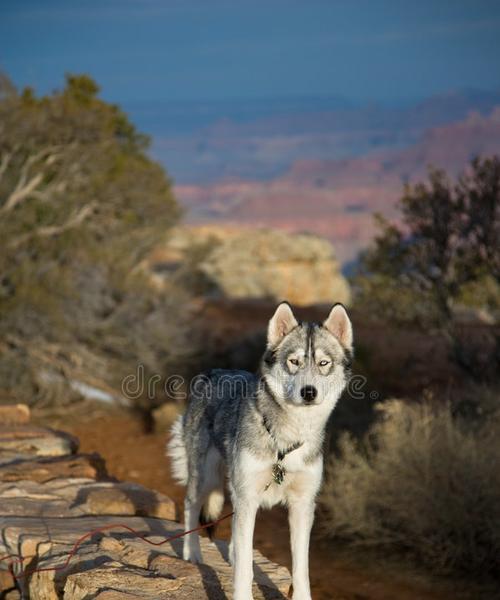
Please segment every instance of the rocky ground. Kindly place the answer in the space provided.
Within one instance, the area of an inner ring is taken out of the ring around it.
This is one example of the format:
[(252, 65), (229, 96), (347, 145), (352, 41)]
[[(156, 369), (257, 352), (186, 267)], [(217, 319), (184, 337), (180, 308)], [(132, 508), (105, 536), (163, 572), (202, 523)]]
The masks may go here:
[[(164, 541), (181, 532), (174, 501), (162, 494), (137, 483), (121, 482), (109, 476), (102, 458), (96, 454), (78, 454), (78, 439), (67, 433), (30, 424), (27, 406), (0, 406), (0, 598), (11, 600), (23, 598), (34, 600), (115, 600), (187, 598), (194, 600), (226, 598), (231, 586), (231, 569), (227, 561), (227, 543), (219, 540), (214, 543), (202, 538), (203, 565), (195, 566), (180, 559), (182, 540)], [(271, 562), (256, 550), (255, 555), (255, 599), (282, 599), (289, 589), (290, 579), (287, 569)], [(144, 535), (153, 545), (147, 543), (139, 537)]]
[[(311, 583), (313, 600), (452, 600), (478, 600), (481, 596), (465, 584), (445, 581), (432, 578), (408, 565), (403, 568), (401, 563), (392, 563), (377, 556), (365, 556), (340, 547), (335, 542), (324, 537), (321, 518), (318, 513), (312, 539), (310, 551)], [(123, 411), (106, 411), (94, 409), (94, 414), (89, 410), (85, 416), (62, 415), (57, 419), (51, 417), (51, 425), (64, 428), (80, 438), (82, 450), (86, 452), (97, 450), (105, 457), (109, 472), (121, 480), (133, 481), (159, 491), (173, 499), (180, 508), (184, 497), (184, 488), (175, 484), (170, 475), (169, 463), (164, 451), (167, 436), (163, 429), (165, 423), (159, 423), (159, 431), (152, 431), (149, 422), (142, 420), (137, 414)], [(271, 510), (258, 512), (253, 545), (263, 554), (276, 563), (291, 567), (289, 547), (287, 515), (284, 508), (276, 507)], [(229, 519), (218, 526), (216, 537), (229, 541), (231, 525)], [(223, 512), (232, 510), (228, 501)]]
[[(170, 478), (168, 461), (164, 452), (166, 436), (165, 431), (155, 431), (138, 415), (129, 411), (104, 409), (95, 405), (47, 415), (36, 411), (29, 426), (26, 415), (23, 424), (5, 426), (5, 414), (0, 409), (0, 476), (0, 559), (8, 553), (31, 557), (24, 565), (25, 569), (62, 567), (72, 545), (79, 536), (102, 524), (125, 523), (157, 542), (180, 530), (175, 519), (182, 504), (184, 490)], [(228, 598), (229, 567), (223, 558), (230, 535), (230, 519), (219, 524), (217, 535), (221, 540), (214, 547), (204, 536), (203, 545), (207, 565), (197, 568), (179, 559), (181, 540), (155, 548), (148, 545), (119, 528), (95, 535), (85, 541), (67, 567), (59, 572), (41, 572), (15, 582), (7, 569), (8, 560), (0, 561), (0, 600), (19, 600), (21, 588), (31, 600), (79, 598), (106, 600), (130, 600), (136, 598)], [(490, 591), (485, 595), (467, 582), (432, 578), (408, 565), (344, 550), (323, 535), (319, 514), (313, 532), (310, 553), (312, 595), (315, 600), (474, 600), (498, 597)], [(268, 576), (286, 593), (289, 582), (288, 572), (277, 564), (290, 567), (287, 517), (285, 509), (278, 507), (258, 514), (255, 533), (256, 560), (271, 570)], [(256, 598), (261, 598), (263, 589), (273, 599), (275, 591), (262, 585), (256, 588)], [(75, 489), (79, 484), (84, 492), (75, 498)], [(56, 455), (40, 455), (51, 447)], [(223, 512), (232, 510), (228, 502)], [(269, 563), (260, 552), (275, 562)], [(69, 433), (53, 432), (62, 428)], [(77, 437), (81, 442), (77, 453)], [(153, 514), (166, 516), (161, 520)]]

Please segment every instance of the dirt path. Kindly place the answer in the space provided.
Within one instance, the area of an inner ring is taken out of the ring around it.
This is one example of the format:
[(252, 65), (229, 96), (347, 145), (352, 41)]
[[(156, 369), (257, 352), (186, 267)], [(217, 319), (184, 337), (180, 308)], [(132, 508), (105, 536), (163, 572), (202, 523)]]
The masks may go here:
[[(138, 418), (127, 414), (113, 415), (102, 415), (96, 419), (78, 423), (64, 423), (64, 429), (77, 435), (81, 442), (81, 452), (97, 451), (105, 458), (110, 474), (124, 480), (135, 481), (165, 493), (181, 504), (183, 497), (183, 488), (175, 484), (170, 476), (169, 465), (164, 451), (165, 435), (146, 433), (144, 426)], [(318, 600), (445, 600), (473, 597), (455, 593), (444, 583), (430, 582), (419, 576), (381, 565), (372, 565), (362, 568), (352, 560), (338, 558), (332, 544), (313, 533), (311, 548), (311, 576), (313, 599)], [(255, 534), (255, 545), (270, 559), (290, 567), (286, 513), (281, 508), (259, 513)], [(220, 525), (217, 536), (227, 539), (230, 534), (230, 523), (226, 522)]]

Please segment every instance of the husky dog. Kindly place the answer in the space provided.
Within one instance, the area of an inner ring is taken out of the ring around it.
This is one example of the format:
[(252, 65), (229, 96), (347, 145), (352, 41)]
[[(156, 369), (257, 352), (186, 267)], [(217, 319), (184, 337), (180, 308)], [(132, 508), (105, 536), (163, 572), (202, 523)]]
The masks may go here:
[[(213, 370), (196, 382), (186, 412), (174, 423), (168, 448), (174, 477), (187, 487), (185, 501), (185, 531), (195, 528), (199, 520), (206, 523), (219, 518), (223, 507), (225, 475), (227, 473), (233, 509), (230, 561), (233, 566), (234, 600), (250, 600), (252, 596), (253, 564), (253, 531), (258, 508), (282, 503), (288, 506), (292, 556), (293, 600), (311, 600), (308, 566), (309, 539), (314, 517), (315, 499), (321, 483), (323, 467), (322, 444), (326, 423), (348, 381), (352, 351), (352, 326), (344, 307), (336, 304), (323, 324), (298, 323), (288, 303), (283, 302), (277, 308), (268, 325), (267, 345), (258, 375), (242, 371)], [(202, 560), (198, 533), (185, 535), (183, 553), (184, 559), (197, 563)]]

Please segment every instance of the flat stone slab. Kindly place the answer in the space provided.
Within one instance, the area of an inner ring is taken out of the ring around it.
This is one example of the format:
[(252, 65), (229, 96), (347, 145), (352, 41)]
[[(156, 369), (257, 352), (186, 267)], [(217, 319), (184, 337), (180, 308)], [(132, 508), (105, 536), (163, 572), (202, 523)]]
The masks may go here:
[(9, 405), (0, 405), (0, 425), (18, 425), (27, 424), (30, 419), (30, 410), (28, 406), (24, 404), (11, 404)]
[[(185, 562), (179, 570), (173, 566), (168, 574), (163, 575), (144, 569), (125, 566), (109, 566), (71, 575), (67, 579), (64, 588), (64, 598), (68, 600), (85, 600), (89, 598), (99, 598), (103, 600), (117, 600), (179, 598), (194, 599), (205, 597), (204, 591), (199, 569)], [(179, 559), (170, 559), (171, 563), (180, 563)], [(175, 574), (177, 570), (182, 571), (182, 575)], [(210, 599), (218, 597), (211, 594)]]
[[(181, 560), (182, 550), (182, 538), (156, 546), (151, 546), (124, 529), (117, 529), (93, 535), (82, 544), (64, 571), (47, 571), (34, 574), (20, 581), (29, 596), (38, 600), (83, 599), (119, 600), (131, 597), (152, 600), (171, 599), (216, 600), (230, 597), (232, 570), (227, 561), (228, 544), (222, 541), (212, 542), (206, 538), (201, 539), (204, 565), (192, 565)], [(18, 554), (25, 557), (25, 569), (59, 567), (64, 565), (75, 541), (84, 534), (104, 525), (125, 524), (142, 534), (147, 534), (150, 541), (159, 542), (181, 531), (179, 524), (168, 520), (135, 517), (129, 518), (110, 517), (52, 518), (43, 519), (12, 517), (0, 517), (0, 529), (4, 532), (0, 544), (0, 554)], [(271, 562), (254, 550), (254, 598), (260, 600), (282, 600), (288, 592), (291, 580), (287, 569)]]
[(55, 479), (42, 484), (32, 481), (20, 481), (0, 483), (0, 515), (9, 516), (44, 517), (74, 517), (90, 515), (148, 516), (175, 520), (177, 516), (175, 503), (169, 498), (158, 492), (149, 489), (139, 484), (126, 482), (97, 482), (91, 479), (73, 478), (71, 479)]
[(27, 480), (39, 483), (45, 483), (54, 479), (71, 478), (81, 478), (99, 480), (108, 478), (104, 460), (96, 453), (92, 454), (84, 454), (56, 457), (51, 457), (28, 460), (19, 460), (0, 466), (0, 482), (18, 482)]
[(22, 460), (30, 460), (36, 457), (49, 457), (69, 455), (75, 453), (78, 448), (78, 440), (73, 436), (64, 432), (58, 431), (49, 428), (37, 427), (28, 425), (10, 426), (0, 426), (0, 466)]
[(9, 571), (0, 571), (0, 599), (2, 596), (2, 592), (6, 592), (8, 590), (15, 588), (15, 582), (13, 577)]
[[(194, 565), (182, 560), (182, 538), (167, 543), (164, 539), (181, 533), (175, 503), (166, 496), (138, 484), (112, 481), (107, 475), (102, 458), (97, 455), (76, 455), (78, 440), (71, 435), (50, 429), (23, 424), (26, 413), (22, 408), (9, 417), (15, 425), (0, 425), (0, 558), (14, 555), (0, 562), (0, 598), (7, 600), (109, 600), (223, 600), (231, 597), (232, 569), (227, 561), (228, 547), (225, 542), (200, 538), (204, 564)], [(291, 580), (287, 569), (271, 562), (255, 550), (254, 555), (255, 583), (253, 593), (255, 600), (282, 600), (289, 591)], [(84, 536), (75, 555), (67, 562), (76, 542)], [(10, 561), (17, 577), (13, 578), (8, 570)], [(137, 535), (144, 535), (155, 545), (147, 543)], [(105, 532), (93, 531), (104, 526)]]

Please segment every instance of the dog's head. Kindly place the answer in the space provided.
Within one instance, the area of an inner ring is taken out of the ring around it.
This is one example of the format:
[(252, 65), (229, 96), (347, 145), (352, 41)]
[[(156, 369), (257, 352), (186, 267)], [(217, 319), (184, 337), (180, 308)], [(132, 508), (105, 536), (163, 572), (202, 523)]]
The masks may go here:
[(262, 364), (262, 373), (265, 383), (278, 402), (298, 406), (317, 406), (325, 403), (333, 406), (340, 396), (349, 378), (353, 338), (352, 326), (345, 308), (340, 304), (334, 305), (323, 324), (311, 323), (299, 323), (295, 317), (289, 304), (283, 301), (277, 308), (268, 325), (267, 348)]

